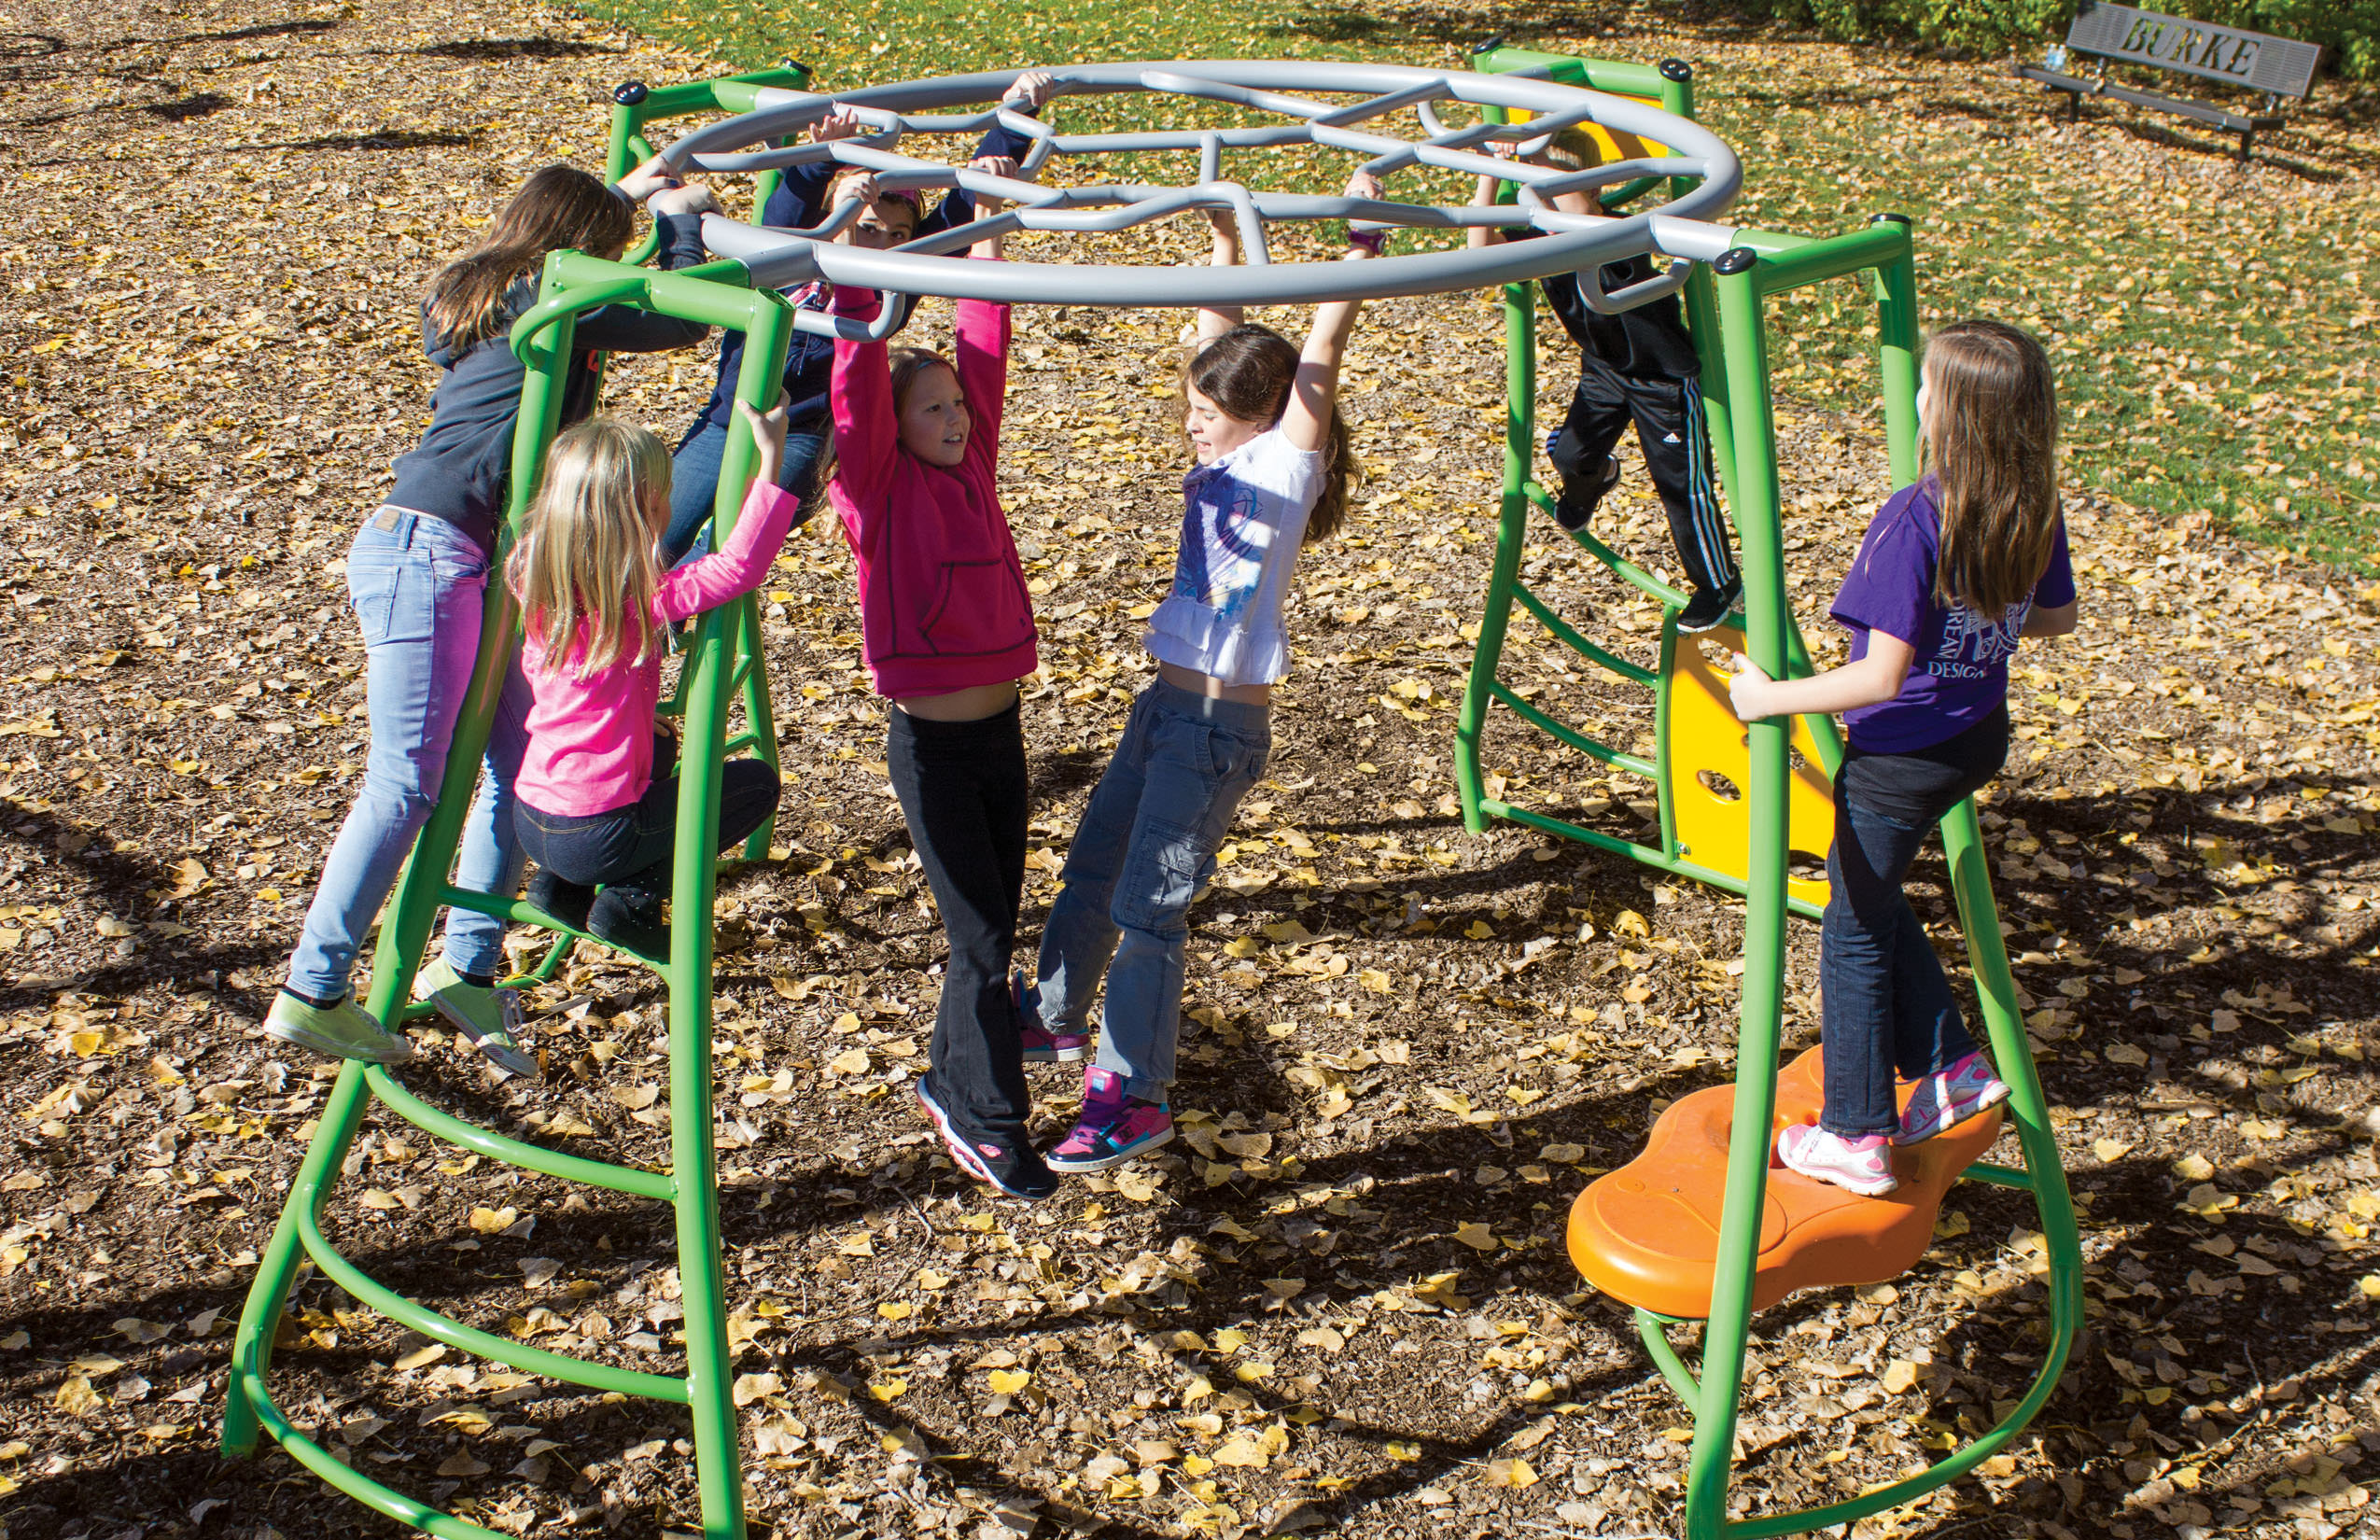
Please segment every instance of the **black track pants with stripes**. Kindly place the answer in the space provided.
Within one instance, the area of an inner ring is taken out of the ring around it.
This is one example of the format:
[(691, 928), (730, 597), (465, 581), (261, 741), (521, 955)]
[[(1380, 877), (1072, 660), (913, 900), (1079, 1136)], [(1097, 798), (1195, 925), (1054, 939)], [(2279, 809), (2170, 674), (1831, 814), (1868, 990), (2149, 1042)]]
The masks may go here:
[(1698, 589), (1719, 587), (1736, 580), (1737, 568), (1715, 489), (1702, 404), (1695, 380), (1626, 377), (1590, 357), (1584, 362), (1581, 378), (1561, 427), (1549, 446), (1549, 455), (1567, 483), (1585, 489), (1600, 480), (1605, 461), (1632, 420), (1649, 472), (1666, 512), (1678, 556), (1687, 581)]

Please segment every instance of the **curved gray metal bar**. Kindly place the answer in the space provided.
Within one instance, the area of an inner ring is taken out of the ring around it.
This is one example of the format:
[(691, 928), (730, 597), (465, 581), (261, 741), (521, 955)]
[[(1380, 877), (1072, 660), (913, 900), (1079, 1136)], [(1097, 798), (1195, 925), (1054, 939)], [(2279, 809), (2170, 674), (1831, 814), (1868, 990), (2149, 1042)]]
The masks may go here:
[[(1228, 103), (1297, 120), (1253, 127), (1063, 135), (1002, 105), (1020, 71), (997, 71), (875, 86), (835, 95), (762, 90), (755, 111), (700, 129), (663, 152), (672, 167), (735, 172), (830, 160), (865, 167), (903, 187), (961, 186), (1015, 201), (998, 217), (885, 252), (830, 243), (855, 210), (838, 209), (809, 231), (775, 230), (709, 216), (703, 235), (713, 253), (745, 262), (756, 283), (778, 287), (821, 276), (845, 286), (1011, 302), (1156, 307), (1309, 302), (1437, 292), (1517, 282), (1658, 252), (1683, 259), (1726, 245), (1731, 232), (1713, 222), (1740, 191), (1742, 166), (1731, 149), (1705, 128), (1643, 103), (1521, 76), (1301, 61), (1193, 61), (1071, 65), (1057, 71), (1059, 95), (1155, 91)], [(1522, 185), (1519, 203), (1486, 209), (1252, 191), (1219, 175), (1223, 149), (1303, 142), (1352, 150), (1381, 173), (1414, 165), (1497, 175)], [(1111, 267), (955, 259), (947, 254), (990, 233), (1036, 229), (1110, 232), (1191, 209), (1234, 212), (1253, 260), (1241, 267)], [(1178, 149), (1198, 154), (1201, 180), (1188, 187), (1038, 188), (902, 154), (907, 133), (975, 133), (998, 120), (1034, 139), (1029, 158)], [(1261, 231), (1267, 220), (1332, 218), (1396, 227), (1533, 226), (1539, 239), (1354, 262), (1268, 263)], [(1671, 147), (1672, 154), (1571, 172), (1490, 156), (1475, 147), (1491, 140), (1534, 141), (1558, 126), (1588, 121)], [(1679, 176), (1696, 183), (1657, 213), (1589, 220), (1552, 209), (1548, 197), (1644, 175)], [(873, 131), (860, 138), (765, 148), (841, 106), (852, 109)], [(1529, 111), (1531, 122), (1445, 128), (1433, 105), (1447, 101)], [(1589, 303), (1621, 310), (1674, 290), (1687, 269), (1675, 260), (1666, 273), (1607, 296), (1597, 290)], [(1411, 109), (1427, 136), (1411, 140), (1380, 132), (1376, 120)], [(852, 324), (805, 313), (804, 329), (856, 334)], [(1304, 92), (1360, 96), (1333, 105)]]

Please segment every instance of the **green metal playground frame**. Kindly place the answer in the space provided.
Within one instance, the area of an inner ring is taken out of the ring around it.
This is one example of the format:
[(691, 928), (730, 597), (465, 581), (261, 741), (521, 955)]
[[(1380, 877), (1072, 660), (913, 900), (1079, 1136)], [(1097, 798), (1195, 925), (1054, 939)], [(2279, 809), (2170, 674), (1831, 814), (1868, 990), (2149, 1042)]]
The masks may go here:
[[(228, 1459), (252, 1453), (262, 1431), (329, 1484), (382, 1514), (447, 1540), (507, 1540), (500, 1533), (433, 1508), (348, 1466), (296, 1425), (273, 1402), (267, 1379), (287, 1298), (305, 1260), (367, 1307), (443, 1345), (563, 1382), (690, 1408), (703, 1534), (710, 1540), (738, 1540), (745, 1533), (741, 1465), (723, 1296), (711, 1076), (713, 925), (674, 924), (669, 957), (638, 959), (661, 973), (668, 995), (670, 1162), (649, 1170), (571, 1155), (484, 1130), (426, 1103), (387, 1070), (349, 1060), (342, 1067), (251, 1288), (234, 1341), (221, 1449)], [(367, 1113), (376, 1103), (441, 1141), (518, 1168), (671, 1205), (674, 1210), (686, 1357), (682, 1379), (559, 1354), (470, 1326), (409, 1299), (367, 1276), (324, 1235), (321, 1214)], [(527, 368), (515, 433), (503, 546), (510, 548), (559, 427), (562, 382), (577, 315), (602, 306), (623, 304), (748, 333), (735, 396), (760, 408), (776, 399), (792, 328), (791, 308), (774, 291), (752, 289), (741, 263), (716, 262), (668, 273), (559, 251), (546, 260), (539, 303), (513, 327), (510, 343)], [(377, 939), (368, 1007), (382, 1021), (427, 1011), (407, 1001), (436, 912), (452, 904), (554, 932), (557, 941), (522, 983), (551, 978), (576, 943), (592, 939), (522, 901), (460, 890), (448, 878), (519, 626), (518, 605), (501, 581), (488, 588), (479, 657), (449, 753), (443, 792), (400, 877)], [(715, 897), (720, 788), (725, 759), (747, 749), (777, 763), (756, 596), (749, 594), (700, 617), (690, 638), (679, 689), (665, 709), (682, 717), (679, 808), (672, 861), (679, 912), (709, 917)], [(749, 108), (757, 85), (802, 85), (799, 74), (772, 73), (648, 92), (624, 89), (614, 115), (609, 166), (614, 176), (651, 154), (640, 131), (655, 116)], [(740, 416), (730, 430), (714, 512), (719, 534), (732, 529), (757, 453)], [(749, 859), (766, 855), (772, 830), (764, 825), (743, 849)], [(747, 716), (743, 732), (730, 732), (734, 704)]]
[[(1728, 1501), (1776, 1098), (1787, 915), (1816, 913), (1786, 893), (1789, 722), (1774, 719), (1749, 724), (1749, 870), (1741, 877), (1695, 862), (1678, 844), (1673, 810), (1682, 778), (1692, 776), (1666, 728), (1679, 642), (1674, 623), (1685, 597), (1586, 531), (1565, 532), (1551, 520), (1552, 498), (1532, 475), (1535, 442), (1535, 285), (1503, 287), (1507, 358), (1506, 427), (1497, 540), (1480, 632), (1458, 722), (1454, 774), (1467, 828), (1477, 833), (1493, 818), (1525, 824), (1747, 899), (1736, 1085), (1716, 1267), (1698, 1379), (1666, 1336), (1675, 1318), (1633, 1310), (1646, 1352), (1695, 1416), (1683, 1526), (1689, 1540), (1782, 1535), (1838, 1525), (1911, 1501), (1961, 1477), (2017, 1436), (2054, 1392), (2082, 1318), (2079, 1233), (2000, 934), (1974, 802), (1963, 802), (1940, 824), (1961, 923), (1995, 1060), (2006, 1081), (2023, 1168), (1973, 1164), (1967, 1178), (2032, 1193), (2046, 1242), (2050, 1323), (2044, 1362), (2025, 1394), (1992, 1430), (1921, 1472), (1836, 1505), (1752, 1518), (1729, 1518)], [(1880, 371), (1888, 453), (1896, 487), (1917, 479), (1918, 325), (1911, 227), (1904, 217), (1882, 215), (1863, 230), (1824, 240), (1739, 228), (1731, 250), (1694, 268), (1683, 293), (1716, 467), (1742, 548), (1747, 652), (1772, 678), (1809, 674), (1812, 665), (1789, 606), (1767, 351), (1767, 300), (1840, 277), (1864, 276), (1878, 306)], [(1479, 752), (1490, 704), (1498, 704), (1597, 762), (1651, 778), (1659, 802), (1660, 845), (1631, 841), (1486, 796)], [(1651, 761), (1591, 739), (1522, 699), (1496, 677), (1516, 605), (1583, 658), (1655, 693), (1657, 757)], [(1659, 664), (1650, 669), (1596, 645), (1519, 581), (1533, 506), (1579, 550), (1664, 607)], [(1691, 77), (1684, 70), (1497, 48), (1477, 59), (1480, 70), (1532, 70), (1594, 90), (1657, 98), (1670, 112), (1691, 114)], [(1830, 718), (1804, 718), (1829, 775), (1840, 763), (1841, 745)], [(1605, 198), (1616, 205), (1646, 190), (1639, 182)]]
[[(668, 992), (669, 1162), (656, 1170), (583, 1157), (490, 1132), (428, 1105), (387, 1070), (348, 1061), (341, 1070), (260, 1264), (235, 1335), (221, 1449), (244, 1457), (265, 1433), (329, 1484), (383, 1515), (448, 1540), (503, 1540), (498, 1532), (425, 1505), (347, 1465), (274, 1406), (268, 1379), (290, 1291), (308, 1263), (367, 1307), (443, 1345), (572, 1385), (685, 1407), (692, 1417), (701, 1531), (707, 1540), (741, 1540), (747, 1527), (722, 1281), (711, 1072), (713, 926), (675, 924), (667, 958), (648, 958)], [(1457, 729), (1456, 778), (1467, 826), (1514, 820), (1744, 896), (1747, 913), (1738, 1077), (1716, 1271), (1699, 1379), (1667, 1339), (1671, 1318), (1635, 1312), (1648, 1354), (1696, 1413), (1684, 1522), (1692, 1540), (1781, 1534), (1843, 1522), (1909, 1501), (1960, 1476), (2015, 1437), (2053, 1391), (2080, 1320), (2079, 1239), (2000, 940), (1972, 803), (1944, 819), (1943, 833), (1991, 1043), (2007, 1079), (2024, 1169), (1974, 1165), (1968, 1177), (2033, 1192), (2049, 1250), (2051, 1338), (2039, 1377), (2000, 1425), (1921, 1474), (1826, 1508), (1729, 1519), (1727, 1504), (1775, 1094), (1786, 917), (1810, 908), (1787, 897), (1788, 723), (1768, 721), (1748, 728), (1751, 841), (1741, 876), (1701, 863), (1679, 843), (1670, 809), (1683, 763), (1667, 730), (1682, 595), (1585, 531), (1569, 540), (1665, 609), (1659, 659), (1650, 668), (1597, 645), (1519, 582), (1532, 506), (1550, 512), (1550, 497), (1534, 480), (1534, 286), (1504, 287), (1508, 401), (1497, 544), (1485, 612)], [(495, 1161), (672, 1206), (684, 1312), (686, 1372), (679, 1378), (570, 1357), (476, 1328), (410, 1300), (363, 1273), (324, 1234), (322, 1213), (367, 1115), (376, 1104), (435, 1137)], [(1889, 217), (1827, 241), (1738, 230), (1732, 251), (1693, 271), (1684, 295), (1699, 354), (1714, 456), (1743, 545), (1746, 649), (1774, 676), (1810, 669), (1787, 605), (1764, 329), (1767, 299), (1835, 277), (1868, 273), (1878, 301), (1886, 433), (1897, 483), (1916, 476), (1916, 313), (1910, 226)], [(651, 240), (622, 263), (561, 252), (547, 259), (539, 302), (514, 327), (510, 343), (526, 366), (503, 541), (510, 546), (558, 427), (561, 382), (578, 315), (621, 303), (748, 333), (736, 398), (759, 407), (775, 400), (793, 325), (787, 303), (731, 260), (665, 273), (648, 269)], [(556, 940), (521, 982), (551, 979), (583, 936), (522, 901), (458, 890), (450, 872), (520, 620), (508, 588), (497, 582), (487, 595), (480, 655), (449, 754), (444, 791), (399, 880), (378, 938), (367, 1006), (382, 1021), (426, 1012), (407, 1001), (439, 909), (460, 906), (553, 932)], [(728, 756), (750, 750), (777, 763), (757, 595), (748, 595), (699, 618), (671, 709), (682, 717), (680, 804), (673, 861), (679, 914), (712, 913), (721, 772)], [(1496, 702), (1595, 761), (1652, 778), (1661, 805), (1659, 845), (1627, 840), (1485, 795), (1479, 756), (1489, 707)], [(1576, 733), (1501, 683), (1496, 674), (1516, 605), (1589, 661), (1655, 693), (1659, 749), (1650, 761)], [(659, 118), (750, 110), (762, 87), (805, 87), (807, 71), (790, 68), (651, 91), (635, 84), (616, 92), (606, 170), (614, 178), (651, 155), (644, 127)], [(1539, 69), (1567, 82), (1656, 100), (1673, 114), (1691, 115), (1691, 72), (1500, 49), (1479, 59), (1482, 70)], [(731, 427), (713, 518), (731, 529), (756, 456), (740, 416)], [(1841, 752), (1829, 721), (1807, 722), (1829, 770)], [(1606, 196), (1615, 205), (1656, 189), (1646, 179)], [(764, 857), (773, 831), (764, 825), (743, 851)]]

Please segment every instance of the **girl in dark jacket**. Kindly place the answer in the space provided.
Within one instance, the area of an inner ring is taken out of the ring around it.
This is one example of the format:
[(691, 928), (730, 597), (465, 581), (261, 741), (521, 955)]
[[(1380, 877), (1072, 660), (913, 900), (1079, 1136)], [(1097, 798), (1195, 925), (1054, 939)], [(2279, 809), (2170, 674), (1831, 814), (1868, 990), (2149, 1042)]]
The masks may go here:
[[(439, 796), (450, 741), (478, 657), (483, 605), (510, 468), (512, 431), (525, 371), (509, 347), (508, 329), (537, 300), (539, 272), (548, 253), (567, 248), (615, 260), (627, 248), (639, 203), (659, 221), (664, 268), (700, 263), (699, 215), (717, 206), (707, 187), (679, 185), (656, 160), (611, 186), (566, 164), (539, 169), (498, 214), (479, 245), (435, 275), (420, 304), (426, 351), (446, 371), (432, 399), (433, 421), (417, 447), (395, 462), (396, 483), (361, 528), (346, 561), (350, 596), (366, 641), (371, 744), (362, 791), (328, 855), (289, 972), (263, 1024), (267, 1034), (328, 1054), (391, 1065), (411, 1057), (409, 1042), (361, 1008), (349, 983), (357, 953)], [(518, 1019), (513, 992), (494, 987), (503, 965), (501, 921), (460, 909), (450, 915), (442, 956), (423, 970), (416, 983), (454, 1028), (507, 1073), (534, 1073), (537, 1065), (513, 1041)], [(486, 752), (487, 780), (463, 835), (455, 882), (465, 889), (509, 894), (518, 886), (523, 863), (511, 830), (512, 779), (522, 761), (528, 693), (514, 658)], [(604, 307), (578, 316), (563, 396), (564, 427), (591, 413), (600, 379), (595, 354), (690, 348), (706, 335), (706, 327), (623, 307)]]

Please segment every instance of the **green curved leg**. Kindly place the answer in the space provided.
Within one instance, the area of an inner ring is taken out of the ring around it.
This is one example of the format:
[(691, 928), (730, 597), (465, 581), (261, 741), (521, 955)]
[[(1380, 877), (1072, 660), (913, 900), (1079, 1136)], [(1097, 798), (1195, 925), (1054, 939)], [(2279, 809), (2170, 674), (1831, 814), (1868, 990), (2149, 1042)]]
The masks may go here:
[[(227, 1457), (251, 1453), (264, 1432), (329, 1484), (389, 1518), (450, 1540), (502, 1540), (491, 1531), (432, 1509), (352, 1469), (290, 1423), (272, 1403), (267, 1384), (274, 1339), (300, 1263), (309, 1256), (360, 1302), (454, 1347), (567, 1381), (688, 1406), (693, 1424), (702, 1530), (707, 1540), (743, 1540), (745, 1516), (720, 1250), (710, 1046), (716, 842), (729, 705), (740, 687), (753, 730), (736, 742), (776, 761), (756, 606), (748, 598), (703, 616), (685, 670), (686, 752), (673, 858), (677, 913), (670, 957), (658, 964), (668, 987), (671, 1057), (671, 1168), (666, 1174), (609, 1164), (491, 1134), (427, 1105), (385, 1071), (343, 1065), (252, 1283), (236, 1336), (221, 1445)], [(688, 1363), (684, 1380), (567, 1358), (478, 1330), (387, 1290), (338, 1253), (321, 1232), (320, 1213), (365, 1115), (374, 1101), (436, 1137), (526, 1169), (673, 1203), (676, 1217)], [(478, 663), (450, 751), (445, 787), (401, 876), (376, 951), (369, 1007), (386, 1021), (402, 1010), (436, 911), (450, 903), (523, 920), (555, 923), (509, 895), (463, 894), (446, 882), (517, 631), (517, 607), (500, 583), (488, 595)], [(775, 395), (791, 327), (781, 300), (732, 285), (732, 274), (713, 269), (701, 278), (652, 274), (630, 300), (749, 332), (739, 398), (758, 402)], [(515, 441), (510, 529), (517, 527), (557, 425), (559, 371), (569, 355), (572, 310), (560, 304), (549, 326), (523, 342), (526, 372)], [(623, 268), (563, 253), (548, 261), (546, 297), (619, 302)], [(753, 469), (754, 449), (748, 430), (732, 431), (721, 479), (740, 489)], [(532, 977), (551, 976), (575, 938), (564, 932)]]

